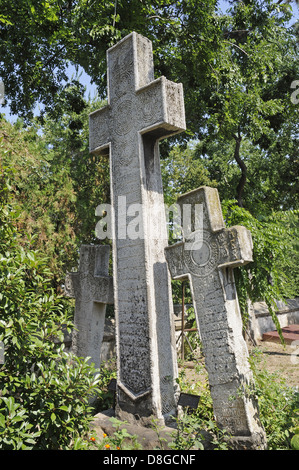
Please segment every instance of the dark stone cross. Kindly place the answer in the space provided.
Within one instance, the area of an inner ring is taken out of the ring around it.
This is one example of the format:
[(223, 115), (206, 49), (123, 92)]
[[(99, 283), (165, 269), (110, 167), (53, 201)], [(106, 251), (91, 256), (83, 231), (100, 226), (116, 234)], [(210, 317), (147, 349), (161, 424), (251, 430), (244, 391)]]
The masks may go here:
[(74, 330), (72, 336), (72, 351), (79, 357), (90, 357), (96, 368), (100, 368), (100, 354), (104, 332), (106, 305), (114, 303), (113, 290), (113, 281), (112, 277), (108, 275), (110, 247), (107, 245), (82, 245), (80, 251), (80, 262), (78, 272), (72, 272), (67, 274), (65, 282), (65, 294), (76, 299), (75, 303)]
[(176, 413), (176, 387), (177, 367), (170, 277), (165, 258), (164, 249), (168, 242), (158, 144), (159, 140), (185, 129), (184, 104), (182, 86), (169, 81), (164, 77), (154, 80), (152, 45), (148, 39), (133, 32), (107, 51), (108, 75), (108, 105), (90, 115), (90, 151), (95, 154), (104, 154), (110, 157), (113, 257), (113, 272), (115, 295), (116, 339), (118, 367), (116, 414), (121, 418), (147, 420), (152, 415), (164, 422), (167, 417)]
[[(250, 394), (253, 390), (254, 384), (248, 361), (248, 353), (246, 344), (242, 334), (242, 323), (232, 269), (252, 261), (252, 245), (251, 234), (245, 227), (239, 226), (225, 228), (217, 188), (202, 187), (179, 197), (178, 202), (184, 217), (184, 208), (191, 208), (191, 217), (189, 221), (184, 220), (183, 241), (166, 248), (166, 258), (173, 279), (189, 279), (198, 328), (200, 333), (213, 404), (214, 413), (219, 426), (231, 433), (239, 444), (252, 448), (265, 447), (265, 434), (259, 420), (255, 401)], [(195, 214), (202, 214), (202, 220), (195, 220)]]

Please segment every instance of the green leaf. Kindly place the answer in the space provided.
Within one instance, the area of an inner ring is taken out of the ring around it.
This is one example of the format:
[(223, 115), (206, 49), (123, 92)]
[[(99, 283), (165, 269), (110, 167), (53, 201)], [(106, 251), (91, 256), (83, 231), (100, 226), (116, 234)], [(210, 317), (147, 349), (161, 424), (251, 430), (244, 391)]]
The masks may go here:
[(60, 409), (67, 412), (70, 411), (68, 406), (64, 405), (60, 406), (59, 409)]
[(299, 434), (295, 434), (292, 438), (291, 441), (291, 445), (292, 449), (297, 450), (299, 450)]
[(0, 426), (4, 428), (5, 428), (5, 423), (6, 419), (5, 421), (5, 416), (2, 414), (0, 414)]

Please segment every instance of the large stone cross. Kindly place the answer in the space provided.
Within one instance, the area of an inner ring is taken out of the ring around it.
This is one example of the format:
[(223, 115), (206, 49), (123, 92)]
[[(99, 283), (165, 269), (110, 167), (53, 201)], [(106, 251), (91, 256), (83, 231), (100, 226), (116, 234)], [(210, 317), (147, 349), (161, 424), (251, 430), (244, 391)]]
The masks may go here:
[(112, 277), (108, 275), (110, 246), (106, 245), (82, 245), (80, 251), (80, 262), (78, 272), (72, 272), (67, 274), (65, 282), (65, 294), (76, 299), (75, 304), (75, 310), (74, 323), (75, 329), (72, 336), (72, 350), (78, 357), (90, 357), (96, 368), (100, 368), (100, 355), (105, 323), (106, 304), (114, 304), (113, 289), (113, 282)]
[(164, 250), (168, 243), (158, 145), (160, 139), (185, 130), (184, 104), (182, 86), (169, 81), (164, 77), (154, 80), (152, 45), (149, 40), (133, 32), (107, 51), (108, 73), (108, 105), (90, 115), (90, 152), (110, 155), (113, 254), (113, 271), (115, 295), (116, 337), (118, 367), (116, 412), (118, 416), (129, 420), (133, 417), (144, 421), (152, 415), (165, 422), (167, 416), (176, 413), (176, 383), (177, 369), (174, 328), (172, 318), (173, 311), (170, 280)]
[[(242, 323), (234, 280), (233, 268), (252, 261), (252, 245), (251, 234), (245, 227), (239, 226), (225, 228), (217, 188), (202, 187), (178, 198), (178, 203), (183, 214), (184, 225), (183, 234), (183, 241), (166, 248), (166, 256), (173, 279), (189, 279), (198, 328), (200, 333), (213, 403), (214, 414), (219, 425), (233, 435), (236, 441), (241, 441), (245, 447), (264, 447), (266, 437), (259, 421), (255, 400), (250, 395), (253, 391), (253, 380), (248, 361), (248, 353), (246, 344), (242, 334)], [(184, 216), (187, 210), (191, 216), (188, 222)], [(202, 217), (196, 221), (196, 214)]]

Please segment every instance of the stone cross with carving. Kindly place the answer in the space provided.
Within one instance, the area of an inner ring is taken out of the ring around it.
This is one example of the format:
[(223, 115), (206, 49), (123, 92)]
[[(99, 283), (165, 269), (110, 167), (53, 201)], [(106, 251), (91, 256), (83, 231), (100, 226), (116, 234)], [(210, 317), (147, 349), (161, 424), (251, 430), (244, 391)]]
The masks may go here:
[(112, 277), (108, 275), (110, 246), (106, 245), (82, 245), (80, 251), (80, 260), (78, 272), (72, 272), (67, 274), (65, 282), (65, 294), (69, 297), (75, 298), (75, 313), (74, 322), (75, 330), (73, 331), (72, 350), (78, 357), (90, 357), (96, 368), (100, 368), (100, 354), (104, 332), (106, 305), (114, 303), (113, 290), (113, 282)]
[(115, 295), (116, 339), (118, 366), (116, 414), (122, 419), (146, 421), (152, 415), (164, 422), (168, 416), (176, 412), (176, 383), (177, 369), (174, 327), (172, 317), (173, 311), (170, 278), (165, 257), (164, 249), (168, 242), (158, 144), (159, 140), (185, 130), (184, 104), (182, 86), (169, 81), (164, 77), (154, 79), (152, 44), (147, 38), (133, 32), (107, 51), (108, 75), (108, 105), (90, 114), (90, 153), (109, 155), (110, 159), (113, 255), (113, 272)]
[[(242, 323), (234, 279), (233, 268), (252, 261), (252, 245), (251, 234), (245, 227), (239, 226), (225, 228), (217, 188), (202, 187), (178, 197), (178, 203), (183, 214), (184, 225), (183, 241), (166, 248), (166, 256), (170, 271), (173, 279), (189, 279), (197, 323), (201, 338), (206, 367), (208, 374), (214, 412), (218, 425), (230, 432), (239, 444), (249, 447), (263, 447), (265, 443), (265, 435), (260, 423), (255, 401), (250, 395), (253, 391), (253, 380), (248, 361), (248, 350), (242, 334)], [(191, 217), (189, 221), (184, 219), (184, 208), (190, 208)], [(202, 220), (195, 220), (195, 214), (201, 214)], [(196, 210), (196, 205), (202, 209)]]

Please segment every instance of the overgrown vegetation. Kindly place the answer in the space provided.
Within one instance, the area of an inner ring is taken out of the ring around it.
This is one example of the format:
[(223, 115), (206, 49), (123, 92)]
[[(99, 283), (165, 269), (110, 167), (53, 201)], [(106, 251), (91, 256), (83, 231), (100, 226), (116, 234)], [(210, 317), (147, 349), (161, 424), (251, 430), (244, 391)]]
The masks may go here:
[(238, 206), (235, 201), (225, 201), (222, 205), (225, 220), (228, 226), (242, 225), (248, 228), (252, 234), (253, 244), (253, 262), (243, 267), (234, 270), (239, 301), (243, 317), (244, 327), (248, 319), (248, 299), (252, 302), (264, 300), (266, 303), (275, 325), (280, 334), (282, 342), (281, 328), (276, 315), (277, 309), (276, 301), (298, 296), (298, 267), (297, 263), (298, 257), (298, 243), (299, 211), (295, 210), (275, 212), (256, 218), (248, 211)]
[[(156, 77), (164, 75), (169, 79), (183, 83), (187, 123), (187, 132), (160, 144), (165, 203), (174, 204), (178, 195), (204, 185), (216, 187), (219, 191), (226, 226), (243, 225), (251, 230), (253, 241), (253, 262), (234, 272), (245, 327), (248, 316), (248, 301), (265, 300), (279, 332), (275, 301), (299, 295), (298, 214), (298, 104), (292, 95), (292, 84), (298, 77), (298, 27), (288, 24), (292, 15), (290, 1), (246, 0), (231, 3), (230, 8), (223, 13), (218, 1), (121, 0), (117, 2), (19, 0), (14, 2), (0, 0), (0, 77), (5, 85), (5, 97), (12, 111), (20, 117), (13, 126), (0, 115), (0, 338), (5, 348), (5, 362), (0, 369), (0, 449), (86, 449), (96, 441), (89, 436), (89, 425), (94, 409), (89, 406), (88, 397), (97, 394), (99, 408), (110, 406), (112, 398), (106, 387), (116, 371), (104, 365), (98, 372), (87, 362), (66, 353), (62, 346), (63, 332), (73, 328), (73, 301), (62, 296), (65, 272), (77, 267), (79, 247), (83, 243), (111, 243), (95, 238), (96, 206), (110, 201), (109, 163), (107, 158), (91, 156), (88, 149), (88, 114), (104, 104), (106, 97), (106, 49), (133, 30), (151, 39), (153, 44)], [(298, 448), (298, 394), (257, 366), (258, 355), (251, 359), (257, 386), (257, 394), (270, 448), (281, 449)], [(208, 386), (202, 382), (199, 386), (200, 404), (195, 414), (187, 413), (180, 422), (172, 448), (202, 448), (202, 438), (197, 432), (201, 427), (212, 433), (215, 448), (227, 448), (226, 436), (215, 426)], [(68, 78), (66, 71), (70, 62), (86, 71), (97, 85), (100, 99), (86, 99), (78, 77)], [(100, 445), (122, 449), (126, 440), (135, 438), (124, 433), (117, 421), (115, 436), (106, 436)], [(174, 302), (181, 302), (181, 283), (173, 282)], [(33, 110), (37, 102), (45, 106), (39, 115), (34, 117)], [(185, 303), (192, 303), (190, 288), (186, 286)], [(180, 381), (183, 390), (191, 389), (182, 375)]]
[[(256, 347), (250, 356), (249, 360), (255, 383), (255, 392), (258, 403), (261, 421), (266, 433), (268, 450), (286, 450), (297, 449), (298, 443), (299, 409), (299, 391), (287, 385), (285, 380), (276, 373), (271, 373), (267, 371), (263, 363), (261, 351)], [(207, 372), (201, 362), (196, 363), (194, 376), (198, 378), (191, 380), (187, 378), (186, 370), (182, 365), (178, 380), (182, 392), (188, 393), (199, 396), (199, 403), (197, 409), (185, 408), (183, 414), (177, 420), (177, 429), (169, 434), (169, 438), (161, 437), (159, 427), (153, 420), (152, 429), (156, 431), (159, 443), (158, 449), (187, 450), (193, 449), (200, 450), (207, 448), (217, 450), (230, 450), (231, 446), (229, 441), (231, 436), (224, 430), (220, 429), (217, 425), (213, 413), (213, 406), (209, 388)], [(117, 430), (109, 436), (105, 434), (99, 438), (94, 438), (93, 444), (96, 448), (113, 450), (118, 449), (142, 449), (136, 435), (131, 435), (126, 428), (126, 423), (113, 418), (113, 425)], [(106, 372), (112, 373), (111, 369), (107, 367)], [(108, 391), (105, 395), (109, 398)]]
[(89, 424), (92, 416), (88, 398), (98, 393), (96, 372), (86, 359), (82, 360), (63, 351), (63, 330), (69, 331), (73, 326), (69, 309), (62, 298), (56, 295), (51, 284), (52, 273), (47, 266), (47, 261), (41, 253), (32, 249), (30, 237), (24, 247), (18, 243), (18, 235), (14, 223), (19, 214), (19, 208), (13, 204), (10, 196), (9, 169), (1, 167), (0, 182), (0, 307), (1, 311), (0, 326), (0, 340), (4, 347), (4, 363), (0, 368), (0, 448), (5, 450), (52, 449), (72, 449), (87, 448), (88, 441), (83, 440), (89, 434)]
[(299, 390), (288, 386), (283, 378), (280, 377), (278, 373), (269, 373), (262, 364), (261, 353), (257, 348), (249, 359), (255, 382), (255, 392), (257, 396), (260, 413), (260, 418), (265, 430), (267, 437), (267, 441), (269, 450), (287, 450), (293, 448), (291, 440), (299, 423)]

